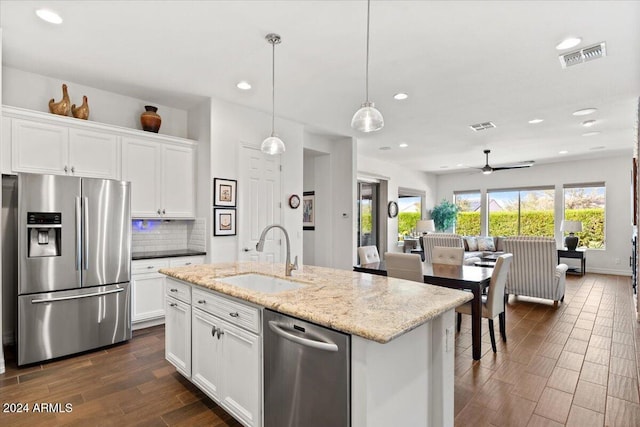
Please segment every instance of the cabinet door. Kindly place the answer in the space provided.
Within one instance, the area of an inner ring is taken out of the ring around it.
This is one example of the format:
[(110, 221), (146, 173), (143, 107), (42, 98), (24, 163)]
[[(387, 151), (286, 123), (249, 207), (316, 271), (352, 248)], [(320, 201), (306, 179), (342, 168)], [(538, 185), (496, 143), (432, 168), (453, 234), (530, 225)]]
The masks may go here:
[(136, 275), (132, 276), (132, 322), (137, 322), (162, 317), (165, 315), (164, 306), (164, 294), (165, 276), (162, 274), (146, 274), (144, 275)]
[(224, 374), (222, 393), (220, 399), (225, 409), (243, 421), (249, 426), (261, 427), (261, 403), (262, 399), (261, 386), (262, 371), (261, 360), (261, 337), (223, 321), (222, 349), (221, 370)]
[(204, 392), (214, 400), (219, 401), (221, 381), (221, 368), (220, 363), (221, 351), (221, 341), (216, 332), (221, 327), (222, 321), (198, 309), (192, 308), (192, 371), (191, 380)]
[(131, 182), (131, 209), (133, 218), (158, 218), (161, 207), (159, 193), (161, 172), (160, 171), (160, 147), (157, 142), (151, 142), (139, 139), (131, 138), (123, 138), (122, 172), (123, 180)]
[(12, 119), (12, 168), (14, 172), (24, 172), (65, 175), (65, 166), (68, 171), (68, 128), (60, 126), (17, 119)]
[(183, 302), (166, 296), (165, 309), (166, 314), (165, 327), (165, 357), (169, 362), (175, 366), (178, 371), (188, 378), (191, 376), (191, 306)]
[(173, 218), (195, 218), (195, 155), (193, 147), (182, 147), (167, 144), (163, 147), (162, 162), (162, 200), (163, 216)]
[(69, 163), (71, 173), (76, 176), (112, 179), (119, 179), (119, 161), (120, 157), (119, 146), (119, 140), (117, 136), (110, 134), (85, 130), (69, 129)]
[(11, 119), (7, 117), (2, 117), (2, 132), (0, 142), (1, 145), (0, 150), (0, 169), (3, 174), (12, 174), (11, 157), (11, 145), (12, 141), (11, 136), (12, 132), (11, 127)]

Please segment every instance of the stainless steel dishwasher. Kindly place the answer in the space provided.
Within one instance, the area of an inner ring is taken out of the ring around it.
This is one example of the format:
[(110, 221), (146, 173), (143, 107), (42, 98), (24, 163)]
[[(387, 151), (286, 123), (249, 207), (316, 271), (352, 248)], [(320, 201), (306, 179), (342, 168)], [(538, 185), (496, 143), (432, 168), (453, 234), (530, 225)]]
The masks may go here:
[(264, 351), (264, 427), (335, 427), (350, 426), (350, 336), (333, 330), (265, 309), (263, 317)]

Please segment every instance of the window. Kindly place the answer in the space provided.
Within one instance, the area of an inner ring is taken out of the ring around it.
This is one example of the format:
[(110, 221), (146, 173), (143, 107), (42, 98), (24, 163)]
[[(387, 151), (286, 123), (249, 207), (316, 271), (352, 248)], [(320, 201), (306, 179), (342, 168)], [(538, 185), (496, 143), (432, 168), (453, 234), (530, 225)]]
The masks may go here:
[(378, 183), (362, 182), (358, 182), (358, 242), (359, 246), (368, 246), (372, 245), (376, 246), (378, 242), (377, 211), (378, 213)]
[(456, 218), (455, 231), (457, 234), (464, 235), (468, 235), (472, 236), (481, 234), (481, 195), (479, 191), (474, 192), (454, 192), (454, 202), (459, 210)]
[(489, 234), (493, 236), (515, 236), (519, 235), (530, 236), (541, 236), (554, 237), (554, 188), (534, 188), (527, 189), (491, 190), (487, 192), (487, 200), (489, 223)]
[(415, 234), (416, 222), (422, 218), (422, 211), (424, 192), (408, 189), (399, 188), (398, 205), (399, 210), (398, 219), (398, 239), (403, 240), (405, 235), (406, 236)]
[(589, 184), (564, 185), (564, 219), (579, 221), (582, 223), (582, 232), (576, 233), (576, 235), (579, 239), (579, 246), (590, 248), (605, 248), (605, 232), (604, 228), (605, 220), (605, 207), (606, 195), (604, 183), (593, 183)]

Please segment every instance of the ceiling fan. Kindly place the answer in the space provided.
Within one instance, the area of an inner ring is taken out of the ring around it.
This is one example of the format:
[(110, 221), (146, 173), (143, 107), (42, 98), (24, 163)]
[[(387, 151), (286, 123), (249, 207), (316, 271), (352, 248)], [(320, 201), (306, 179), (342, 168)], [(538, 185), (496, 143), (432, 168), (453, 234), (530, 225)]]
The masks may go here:
[(530, 167), (535, 163), (532, 160), (510, 165), (499, 167), (490, 167), (488, 160), (488, 156), (491, 151), (487, 149), (483, 151), (486, 157), (486, 162), (485, 166), (481, 168), (476, 168), (481, 170), (483, 174), (490, 174), (495, 171), (522, 168)]

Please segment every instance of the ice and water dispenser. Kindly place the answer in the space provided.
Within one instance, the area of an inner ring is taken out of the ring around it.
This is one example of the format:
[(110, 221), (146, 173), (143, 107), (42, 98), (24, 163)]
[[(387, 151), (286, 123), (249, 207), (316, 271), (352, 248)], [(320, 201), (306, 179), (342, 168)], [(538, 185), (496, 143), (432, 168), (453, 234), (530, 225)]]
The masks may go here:
[(48, 257), (61, 255), (61, 212), (27, 212), (27, 243), (28, 257)]

